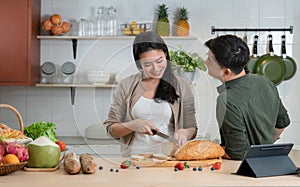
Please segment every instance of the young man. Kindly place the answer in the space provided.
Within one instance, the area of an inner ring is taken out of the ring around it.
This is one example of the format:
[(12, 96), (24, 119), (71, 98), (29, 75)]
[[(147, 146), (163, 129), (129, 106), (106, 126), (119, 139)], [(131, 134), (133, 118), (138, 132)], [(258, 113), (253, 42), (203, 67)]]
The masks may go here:
[(221, 81), (223, 84), (217, 88), (219, 95), (217, 99), (216, 115), (220, 129), (221, 141), (226, 153), (225, 158), (237, 160), (242, 160), (249, 149), (250, 145), (265, 144), (270, 144), (275, 142), (286, 127), (290, 124), (290, 120), (286, 110), (282, 103), (275, 85), (268, 79), (261, 75), (248, 73), (243, 69), (249, 60), (249, 48), (241, 39), (233, 35), (224, 35), (213, 39), (209, 40), (204, 44), (209, 48), (208, 56), (206, 63), (209, 75)]

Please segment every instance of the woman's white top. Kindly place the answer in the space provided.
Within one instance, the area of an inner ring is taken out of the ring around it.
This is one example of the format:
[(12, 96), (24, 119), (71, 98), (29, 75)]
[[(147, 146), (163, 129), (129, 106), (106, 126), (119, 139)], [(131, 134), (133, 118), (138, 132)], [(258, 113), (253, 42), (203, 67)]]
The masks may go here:
[[(132, 112), (134, 119), (146, 119), (152, 121), (158, 129), (162, 132), (170, 136), (174, 136), (174, 127), (170, 125), (170, 120), (172, 116), (172, 112), (168, 102), (166, 101), (162, 101), (159, 103), (155, 102), (154, 99), (149, 99), (142, 96), (136, 103), (133, 107)], [(131, 146), (131, 154), (150, 153), (161, 153), (161, 145), (163, 141), (168, 141), (156, 135), (152, 136), (147, 135), (140, 132), (135, 132), (134, 138), (133, 138)]]

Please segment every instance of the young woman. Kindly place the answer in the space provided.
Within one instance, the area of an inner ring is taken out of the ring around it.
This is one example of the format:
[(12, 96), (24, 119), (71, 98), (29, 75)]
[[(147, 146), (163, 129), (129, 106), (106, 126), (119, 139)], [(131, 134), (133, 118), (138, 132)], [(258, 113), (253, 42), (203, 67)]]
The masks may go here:
[(104, 123), (109, 135), (116, 139), (120, 139), (121, 145), (121, 151), (124, 157), (129, 155), (150, 152), (160, 153), (162, 142), (167, 141), (160, 137), (152, 134), (151, 129), (162, 132), (177, 139), (179, 145), (195, 137), (197, 132), (197, 126), (195, 116), (194, 97), (189, 85), (185, 80), (174, 75), (171, 68), (169, 53), (167, 46), (161, 37), (154, 32), (150, 31), (141, 34), (136, 37), (133, 44), (133, 54), (137, 68), (140, 72), (123, 79), (119, 84), (114, 94), (113, 101), (107, 119)]

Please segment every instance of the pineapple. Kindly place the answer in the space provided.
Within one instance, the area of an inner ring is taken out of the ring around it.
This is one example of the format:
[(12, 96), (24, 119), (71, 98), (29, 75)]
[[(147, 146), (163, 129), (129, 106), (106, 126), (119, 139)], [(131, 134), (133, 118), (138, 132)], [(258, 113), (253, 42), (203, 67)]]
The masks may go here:
[(168, 18), (168, 8), (166, 4), (160, 4), (158, 10), (158, 18), (156, 26), (156, 31), (158, 35), (163, 36), (169, 36), (170, 34), (170, 26)]
[(186, 8), (184, 7), (183, 7), (179, 9), (178, 20), (177, 26), (176, 29), (176, 35), (179, 36), (188, 36), (189, 34), (189, 30), (190, 30), (188, 21), (189, 17), (188, 16), (188, 12)]

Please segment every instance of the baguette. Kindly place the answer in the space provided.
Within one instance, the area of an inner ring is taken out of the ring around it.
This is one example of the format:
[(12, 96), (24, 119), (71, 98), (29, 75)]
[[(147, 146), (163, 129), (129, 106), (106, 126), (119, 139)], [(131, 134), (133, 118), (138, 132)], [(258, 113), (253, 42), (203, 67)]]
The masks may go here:
[(225, 153), (224, 149), (218, 144), (215, 142), (207, 140), (193, 140), (187, 142), (180, 147), (176, 150), (175, 155), (176, 160), (188, 160), (186, 161), (195, 160), (214, 159), (222, 157)]
[(80, 155), (80, 161), (83, 173), (90, 174), (95, 173), (97, 169), (97, 165), (94, 160), (91, 154), (87, 153), (84, 153)]
[(70, 152), (66, 154), (64, 160), (64, 168), (66, 172), (73, 175), (74, 174), (78, 174), (80, 172), (81, 166), (80, 162), (76, 154), (77, 153), (71, 152)]
[(173, 157), (178, 147), (174, 142), (164, 142), (162, 143), (161, 152), (162, 154)]

